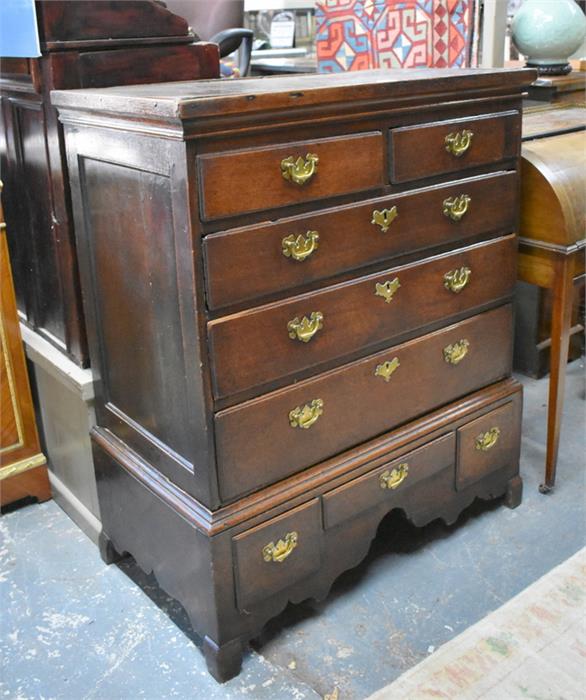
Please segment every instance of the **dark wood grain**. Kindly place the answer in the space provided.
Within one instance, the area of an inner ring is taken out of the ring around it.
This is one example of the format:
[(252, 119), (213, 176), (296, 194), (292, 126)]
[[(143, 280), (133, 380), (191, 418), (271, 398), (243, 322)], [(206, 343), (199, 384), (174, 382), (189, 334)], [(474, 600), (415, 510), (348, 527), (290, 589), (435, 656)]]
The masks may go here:
[[(436, 174), (461, 171), (476, 166), (504, 160), (518, 155), (521, 137), (519, 113), (512, 111), (501, 115), (481, 116), (471, 119), (453, 120), (391, 130), (390, 139), (390, 159), (391, 181), (396, 183), (410, 181)], [(470, 148), (458, 158), (446, 150), (445, 138), (451, 133), (456, 133), (465, 129), (472, 131), (473, 136)]]
[[(215, 420), (220, 492), (225, 501), (285, 477), (376, 435), (391, 427), (411, 419), (507, 375), (511, 368), (511, 308), (507, 306), (386, 350), (341, 368), (218, 413)], [(289, 411), (321, 398), (324, 412), (309, 429), (292, 428), (289, 421)], [(444, 358), (444, 348), (463, 339), (470, 343), (468, 354), (458, 365), (448, 364)], [(377, 365), (397, 358), (400, 364), (387, 382), (375, 373)]]
[[(314, 499), (301, 506), (236, 536), (233, 540), (238, 607), (242, 610), (246, 610), (252, 605), (304, 578), (318, 570), (321, 562), (320, 534), (322, 529), (319, 499)], [(279, 561), (266, 561), (263, 557), (263, 548), (271, 543), (276, 544), (290, 533), (296, 534), (297, 544), (285, 560)]]
[(72, 217), (63, 132), (50, 98), (51, 89), (98, 88), (124, 84), (216, 77), (220, 71), (217, 45), (193, 42), (185, 21), (169, 12), (162, 3), (141, 0), (129, 2), (41, 1), (36, 3), (43, 52), (37, 60), (3, 59), (0, 71), (1, 103), (0, 156), (2, 176), (5, 181), (6, 211), (19, 310), (30, 326), (80, 366), (88, 366), (89, 360)]
[[(428, 443), (424, 446), (402, 456), (398, 459), (385, 463), (368, 473), (324, 494), (323, 498), (324, 528), (333, 527), (383, 502), (392, 507), (395, 496), (402, 495), (405, 489), (410, 489), (423, 480), (444, 469), (454, 470), (456, 458), (455, 451), (456, 443), (454, 433), (450, 434)], [(403, 467), (407, 465), (408, 472), (404, 481), (395, 489), (381, 488), (381, 476), (395, 469)]]
[[(201, 156), (199, 160), (202, 210), (202, 218), (206, 220), (286, 205), (296, 202), (320, 199), (350, 192), (360, 192), (382, 186), (384, 182), (382, 137), (380, 133), (367, 133), (337, 138), (300, 142), (272, 147)], [(307, 154), (316, 154), (319, 159), (315, 175), (303, 185), (282, 178), (281, 160), (289, 157), (305, 159)]]
[[(400, 195), (392, 195), (354, 204), (281, 219), (275, 222), (229, 230), (207, 236), (203, 242), (206, 259), (207, 304), (213, 309), (271, 294), (283, 293), (328, 277), (401, 255), (493, 233), (507, 233), (514, 230), (517, 195), (517, 173), (508, 173), (478, 178)], [(283, 255), (283, 237), (305, 235), (309, 231), (318, 231), (318, 248), (302, 262)], [(465, 193), (472, 197), (469, 211), (460, 222), (453, 222), (443, 214), (442, 201)], [(372, 222), (374, 211), (397, 207), (397, 215), (386, 232)]]
[[(533, 72), (375, 72), (338, 76), (151, 85), (54, 93), (66, 134), (80, 265), (96, 381), (97, 424), (92, 433), (105, 541), (114, 552), (128, 553), (185, 607), (202, 642), (209, 671), (221, 682), (238, 673), (244, 644), (290, 602), (324, 597), (336, 576), (362, 560), (382, 518), (396, 507), (418, 526), (439, 517), (450, 523), (475, 499), (504, 496), (511, 507), (519, 501), (518, 431), (511, 433), (507, 460), (495, 459), (467, 485), (455, 488), (458, 431), (511, 403), (516, 416), (522, 407), (519, 386), (511, 377), (511, 296), (515, 275), (519, 152), (513, 148), (522, 88)], [(425, 172), (415, 188), (389, 183), (389, 136), (392, 129), (475, 118), (511, 110), (505, 145), (489, 136), (482, 160), (451, 172)], [(315, 257), (290, 269), (278, 246), (299, 227), (319, 226), (325, 235)], [(299, 188), (282, 179), (279, 160), (320, 150), (316, 177)], [(407, 458), (413, 463), (407, 480), (390, 494), (372, 493), (373, 479)], [(287, 322), (314, 311), (323, 313), (323, 328), (306, 344), (290, 338)], [(441, 212), (446, 195), (469, 194), (472, 203), (462, 221), (448, 221)], [(373, 228), (372, 206), (397, 205), (400, 214), (386, 233)], [(303, 429), (290, 413), (319, 398), (322, 411)], [(445, 273), (470, 268), (469, 283), (457, 292), (446, 289)], [(445, 360), (458, 343), (468, 351), (456, 365)], [(398, 278), (388, 304), (379, 285)], [(476, 470), (463, 452), (462, 469)]]
[[(516, 240), (513, 235), (496, 240), (359, 278), (315, 292), (211, 321), (208, 325), (215, 396), (219, 398), (227, 397), (256, 387), (256, 395), (269, 383), (318, 368), (320, 364), (347, 356), (443, 318), (447, 319), (510, 295), (515, 281), (514, 255)], [(313, 311), (323, 313), (323, 326), (308, 343), (289, 337), (288, 323), (295, 318), (309, 317)], [(466, 266), (472, 271), (469, 284), (458, 294), (448, 291), (444, 285), (444, 273)], [(383, 283), (399, 279), (400, 286), (389, 303), (375, 293), (377, 283)], [(244, 338), (246, 342), (246, 352), (241, 351)], [(494, 262), (489, 266), (485, 262), (488, 257)]]
[[(464, 489), (489, 474), (502, 469), (514, 469), (518, 456), (521, 413), (518, 406), (510, 403), (458, 429), (458, 448), (456, 485), (457, 489)], [(494, 445), (485, 451), (480, 449), (478, 441), (488, 432), (496, 428), (499, 432), (498, 439)]]

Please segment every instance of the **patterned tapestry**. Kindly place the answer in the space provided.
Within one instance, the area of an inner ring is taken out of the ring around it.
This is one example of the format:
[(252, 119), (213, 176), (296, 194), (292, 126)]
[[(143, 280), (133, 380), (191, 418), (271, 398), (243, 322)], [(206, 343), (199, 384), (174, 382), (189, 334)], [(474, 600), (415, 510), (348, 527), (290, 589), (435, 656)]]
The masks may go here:
[(321, 0), (316, 7), (318, 72), (323, 73), (374, 68), (447, 67), (465, 67), (470, 65), (471, 46), (475, 21), (474, 12), (475, 0)]

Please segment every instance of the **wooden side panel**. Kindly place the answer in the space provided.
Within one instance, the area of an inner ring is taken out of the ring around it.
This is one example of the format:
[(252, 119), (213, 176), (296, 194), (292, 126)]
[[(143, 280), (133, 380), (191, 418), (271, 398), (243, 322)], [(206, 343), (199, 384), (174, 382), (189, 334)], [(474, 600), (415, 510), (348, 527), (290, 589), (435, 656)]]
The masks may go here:
[(183, 457), (189, 455), (189, 437), (184, 429), (183, 417), (187, 413), (186, 384), (175, 370), (183, 355), (179, 298), (175, 269), (175, 247), (171, 204), (170, 181), (167, 176), (85, 157), (82, 164), (82, 194), (85, 201), (85, 216), (92, 261), (95, 307), (100, 336), (101, 372), (104, 400)]

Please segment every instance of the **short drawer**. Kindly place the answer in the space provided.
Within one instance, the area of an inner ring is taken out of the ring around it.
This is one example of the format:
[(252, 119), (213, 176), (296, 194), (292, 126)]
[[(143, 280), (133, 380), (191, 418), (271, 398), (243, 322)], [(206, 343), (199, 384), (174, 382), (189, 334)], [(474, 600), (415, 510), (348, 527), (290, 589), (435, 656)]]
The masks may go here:
[(360, 134), (296, 142), (282, 145), (202, 155), (198, 159), (202, 219), (209, 220), (278, 207), (381, 187), (386, 179), (383, 172), (383, 145), (381, 131)]
[(453, 470), (455, 462), (455, 434), (451, 433), (380, 467), (342, 486), (323, 495), (324, 524), (327, 529), (384, 502), (391, 504), (407, 490), (422, 480), (444, 469), (450, 468)]
[(217, 413), (215, 419), (215, 436), (220, 494), (225, 501), (280, 480), (460, 397), (509, 375), (512, 355), (512, 310), (507, 305), (383, 351), (311, 379)]
[[(245, 227), (209, 235), (204, 240), (208, 308), (218, 308), (294, 288), (383, 260), (423, 249), (493, 232), (508, 233), (515, 229), (518, 192), (518, 173), (500, 173), (409, 193), (374, 199), (362, 203), (323, 210), (317, 213), (282, 219), (272, 223)], [(460, 217), (457, 210), (454, 218), (450, 205), (465, 201), (466, 210)]]
[(515, 404), (511, 402), (465, 425), (458, 430), (458, 438), (456, 486), (459, 491), (463, 489), (491, 473), (507, 468), (514, 472), (518, 470), (521, 421), (521, 403)]
[(345, 357), (409, 331), (450, 317), (511, 294), (516, 276), (516, 241), (513, 235), (491, 241), (356, 279), (315, 292), (211, 321), (207, 326), (211, 350), (213, 386), (216, 397), (229, 397), (245, 391), (256, 394), (263, 393), (263, 386), (311, 368), (319, 369), (320, 364)]
[(243, 610), (299, 581), (318, 570), (321, 560), (321, 513), (319, 499), (314, 499), (305, 504), (271, 520), (234, 537), (233, 546), (238, 606)]
[(469, 118), (430, 123), (398, 128), (390, 130), (390, 178), (392, 183), (401, 183), (501, 162), (507, 159), (516, 158), (520, 153), (521, 119), (519, 111), (509, 111), (501, 113)]

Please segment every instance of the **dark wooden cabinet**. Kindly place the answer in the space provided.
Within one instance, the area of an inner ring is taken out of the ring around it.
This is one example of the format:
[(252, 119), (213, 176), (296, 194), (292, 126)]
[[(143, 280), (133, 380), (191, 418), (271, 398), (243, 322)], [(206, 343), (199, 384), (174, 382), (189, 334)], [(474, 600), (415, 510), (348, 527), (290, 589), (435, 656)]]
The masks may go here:
[(92, 359), (97, 377), (97, 425), (92, 434), (103, 525), (102, 554), (108, 562), (127, 551), (184, 605), (203, 642), (210, 672), (221, 681), (238, 672), (243, 644), (290, 601), (324, 596), (335, 578), (364, 557), (382, 516), (398, 507), (418, 526), (439, 517), (451, 523), (474, 498), (504, 497), (510, 507), (521, 501), (519, 469), (521, 388), (511, 377), (513, 292), (516, 270), (521, 95), (535, 73), (524, 71), (378, 71), (344, 75), (178, 84), (53, 93), (66, 134), (73, 204)]
[(148, 0), (88, 2), (84, 0), (39, 0), (36, 5), (42, 56), (37, 59), (2, 59), (0, 71), (1, 107), (0, 148), (2, 175), (5, 185), (6, 216), (19, 313), (28, 324), (80, 366), (88, 365), (87, 341), (82, 306), (62, 130), (48, 96), (52, 90), (218, 77), (219, 59), (217, 45), (197, 41), (184, 20), (168, 11), (163, 3)]

